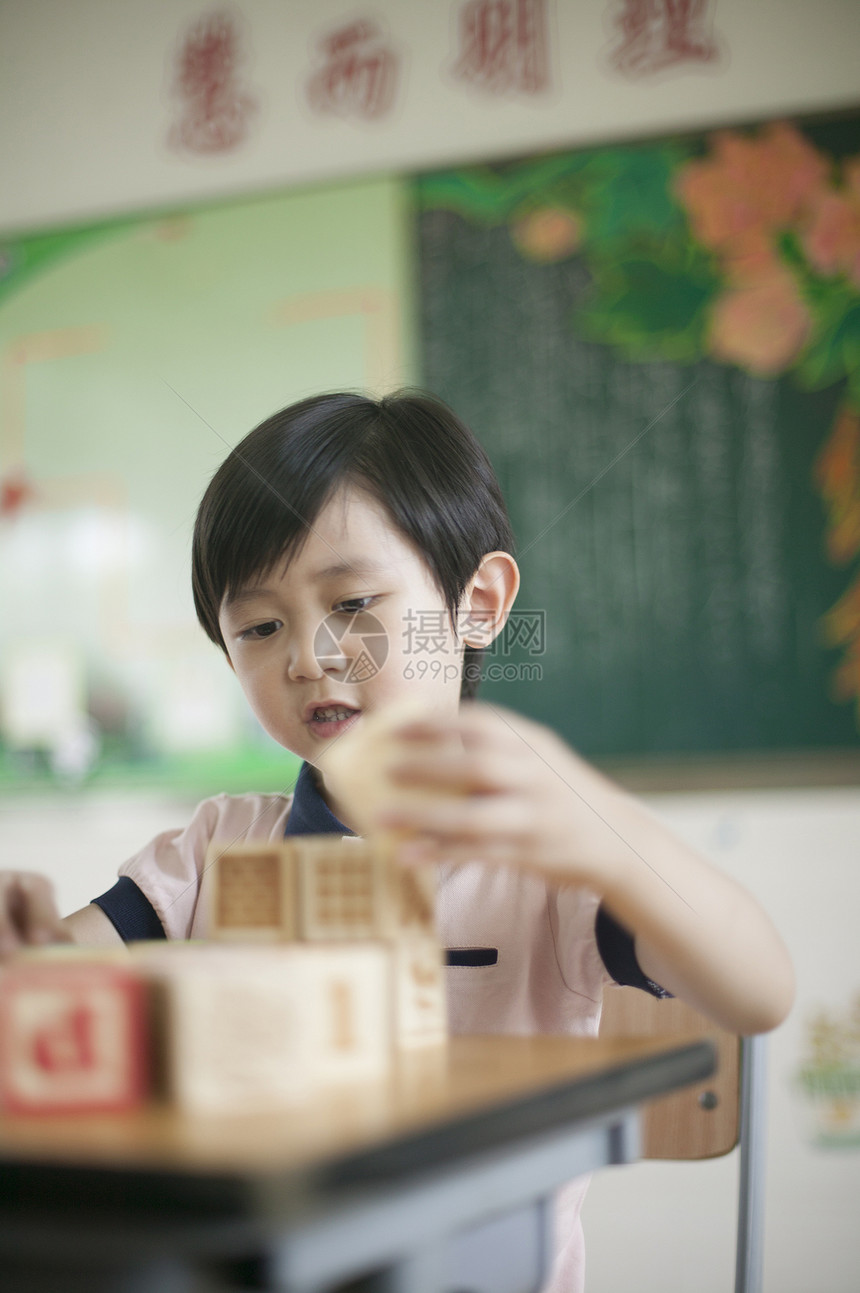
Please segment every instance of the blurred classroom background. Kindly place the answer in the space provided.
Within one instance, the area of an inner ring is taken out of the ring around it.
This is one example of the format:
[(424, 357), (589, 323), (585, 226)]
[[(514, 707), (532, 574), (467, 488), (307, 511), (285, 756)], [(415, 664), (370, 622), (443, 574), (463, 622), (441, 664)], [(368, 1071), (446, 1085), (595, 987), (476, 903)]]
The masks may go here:
[[(189, 541), (197, 500), (228, 448), (273, 410), (316, 391), (425, 385), (450, 401), (486, 443), (510, 502), (524, 576), (517, 614), (487, 664), (486, 696), (549, 722), (762, 899), (791, 947), (800, 983), (795, 1011), (770, 1040), (765, 1287), (768, 1293), (855, 1293), (860, 1257), (855, 1203), (860, 1182), (860, 77), (860, 7), (852, 0), (449, 0), (378, 0), (371, 6), (316, 0), (116, 5), (103, 0), (13, 0), (0, 8), (0, 861), (52, 874), (68, 911), (109, 887), (119, 863), (211, 792), (289, 789), (297, 764), (259, 730), (220, 655), (195, 624), (189, 586)], [(584, 1209), (591, 1293), (678, 1288), (717, 1293), (733, 1279), (735, 1156), (703, 1164), (641, 1164), (597, 1176)]]

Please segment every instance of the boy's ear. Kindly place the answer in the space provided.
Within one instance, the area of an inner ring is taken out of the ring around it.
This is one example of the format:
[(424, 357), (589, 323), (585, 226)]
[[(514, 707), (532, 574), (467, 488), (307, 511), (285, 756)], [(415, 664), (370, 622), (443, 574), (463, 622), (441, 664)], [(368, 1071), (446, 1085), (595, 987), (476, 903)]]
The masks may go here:
[(506, 621), (520, 585), (519, 570), (513, 557), (507, 552), (495, 551), (485, 555), (463, 594), (461, 601), (458, 628), (459, 635), (466, 645), (484, 649), (499, 635)]

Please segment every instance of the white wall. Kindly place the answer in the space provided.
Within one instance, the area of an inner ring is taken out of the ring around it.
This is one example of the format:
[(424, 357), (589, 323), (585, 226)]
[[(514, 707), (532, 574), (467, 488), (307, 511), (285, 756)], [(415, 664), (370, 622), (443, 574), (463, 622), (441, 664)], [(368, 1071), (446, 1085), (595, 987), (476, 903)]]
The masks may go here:
[[(806, 1045), (810, 1015), (822, 1005), (846, 1010), (860, 986), (857, 916), (860, 911), (860, 789), (756, 791), (649, 796), (647, 801), (676, 831), (761, 899), (789, 945), (798, 979), (797, 1002), (786, 1023), (770, 1037), (768, 1045), (768, 1127), (764, 1293), (855, 1293), (860, 1285), (860, 1228), (857, 1224), (857, 1202), (860, 1195), (860, 1154), (856, 1149), (817, 1149), (811, 1145), (809, 1111), (791, 1083)], [(724, 1293), (733, 1287), (738, 1152), (725, 1158), (693, 1164), (642, 1163), (596, 1175), (584, 1208), (589, 1293), (615, 1293), (634, 1288), (640, 1293)]]
[[(798, 1002), (786, 1023), (770, 1037), (768, 1052), (768, 1152), (766, 1206), (765, 1293), (856, 1293), (860, 1268), (860, 1228), (857, 1224), (860, 1160), (857, 1150), (816, 1150), (809, 1140), (806, 1108), (791, 1086), (811, 1013), (822, 1004), (844, 1003), (860, 986), (857, 916), (860, 906), (860, 789), (802, 790), (650, 795), (645, 799), (675, 830), (763, 900), (788, 943), (798, 975)], [(642, 1163), (597, 1174), (592, 1181), (584, 1212), (588, 1266), (587, 1293), (724, 1293), (732, 1287), (737, 1193), (737, 1152), (726, 1158), (695, 1164)], [(55, 881), (63, 910), (73, 910), (111, 886), (117, 865), (158, 832), (187, 822), (191, 803), (142, 797), (87, 797), (10, 802), (0, 806), (0, 835), (4, 864), (47, 872)]]
[[(464, 0), (374, 0), (366, 6), (351, 0), (244, 0), (225, 7), (237, 20), (243, 58), (235, 76), (256, 104), (245, 143), (229, 153), (203, 156), (171, 148), (166, 140), (180, 108), (174, 88), (177, 53), (191, 24), (225, 6), (194, 0), (9, 0), (0, 9), (0, 230), (10, 231), (186, 202), (203, 197), (268, 189), (284, 184), (393, 168), (411, 169), (572, 144), (843, 106), (859, 100), (860, 5), (854, 0), (710, 0), (706, 7), (720, 57), (712, 64), (693, 63), (633, 80), (614, 70), (609, 57), (618, 42), (613, 22), (625, 0), (546, 0), (552, 80), (546, 93), (495, 95), (450, 75), (459, 52), (458, 19)], [(376, 121), (314, 116), (305, 91), (324, 34), (356, 17), (374, 20), (401, 62), (390, 114)]]

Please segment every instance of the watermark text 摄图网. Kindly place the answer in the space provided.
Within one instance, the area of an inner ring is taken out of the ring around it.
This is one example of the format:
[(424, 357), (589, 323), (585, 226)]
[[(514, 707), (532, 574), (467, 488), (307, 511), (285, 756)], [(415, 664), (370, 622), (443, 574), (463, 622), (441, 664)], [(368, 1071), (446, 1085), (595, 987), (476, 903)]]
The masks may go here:
[[(534, 682), (543, 680), (542, 666), (534, 660), (546, 652), (546, 613), (542, 610), (514, 610), (495, 637), (491, 620), (473, 612), (461, 613), (452, 620), (445, 608), (429, 610), (408, 610), (402, 621), (401, 637), (404, 678), (452, 681), (462, 674), (469, 682)], [(336, 611), (326, 616), (315, 631), (314, 654), (322, 670), (338, 673), (347, 684), (360, 684), (370, 680), (384, 667), (390, 655), (389, 634), (382, 622), (368, 609), (358, 609), (353, 612)], [(462, 662), (464, 644), (480, 649), (480, 660), (468, 657)]]
[[(499, 634), (483, 648), (486, 652), (495, 656), (509, 657), (516, 651), (525, 652), (529, 657), (543, 656), (546, 650), (546, 612), (542, 610), (525, 610), (513, 609)], [(449, 613), (442, 609), (408, 611), (402, 623), (403, 655), (439, 655), (451, 650)], [(466, 610), (456, 616), (456, 638), (459, 643), (471, 641), (479, 646), (487, 628), (487, 620), (478, 613)]]

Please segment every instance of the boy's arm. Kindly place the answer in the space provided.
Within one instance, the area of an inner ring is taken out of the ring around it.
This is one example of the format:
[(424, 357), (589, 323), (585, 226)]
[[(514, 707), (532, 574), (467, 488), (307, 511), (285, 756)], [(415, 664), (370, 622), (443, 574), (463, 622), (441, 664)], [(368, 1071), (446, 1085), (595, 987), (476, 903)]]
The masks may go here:
[(26, 872), (0, 872), (0, 959), (11, 955), (23, 946), (42, 946), (54, 943), (71, 943), (109, 946), (122, 945), (122, 940), (106, 915), (97, 907), (90, 905), (64, 919), (60, 918), (51, 881), (42, 875)]
[[(766, 914), (748, 891), (704, 860), (675, 836), (642, 805), (609, 782), (591, 782), (590, 806), (603, 815), (619, 846), (598, 859), (593, 881), (610, 913), (633, 933), (637, 959), (645, 975), (729, 1030), (745, 1035), (768, 1031), (779, 1025), (791, 1009), (795, 990), (794, 973), (786, 947)], [(588, 772), (603, 781), (591, 768)]]
[(123, 946), (123, 940), (110, 919), (100, 907), (94, 903), (90, 904), (64, 918), (61, 923), (64, 930), (69, 934), (71, 942), (81, 945), (102, 946)]

